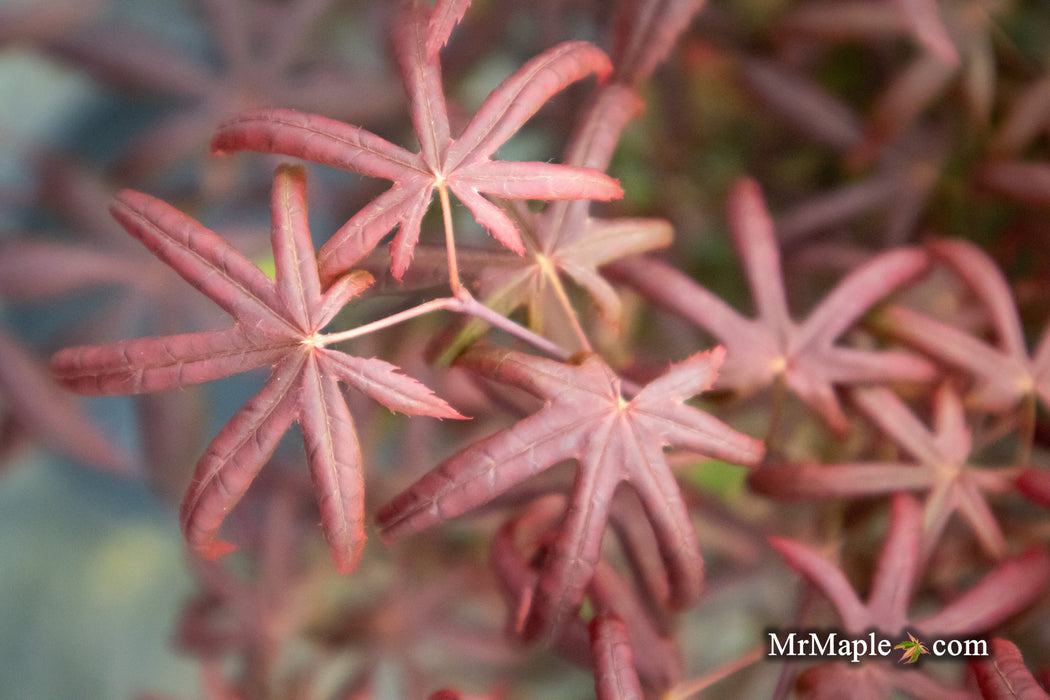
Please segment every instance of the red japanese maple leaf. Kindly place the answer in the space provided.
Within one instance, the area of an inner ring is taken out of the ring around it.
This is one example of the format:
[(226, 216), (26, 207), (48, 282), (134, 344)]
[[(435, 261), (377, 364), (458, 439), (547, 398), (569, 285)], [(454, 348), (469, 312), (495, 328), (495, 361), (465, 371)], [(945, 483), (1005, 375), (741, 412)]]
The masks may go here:
[(559, 629), (565, 621), (574, 617), (600, 555), (600, 546), (614, 491), (625, 480), (638, 494), (655, 531), (662, 559), (671, 579), (671, 603), (677, 607), (688, 605), (701, 591), (702, 563), (690, 517), (661, 447), (675, 444), (713, 457), (743, 464), (756, 464), (763, 455), (762, 443), (735, 431), (709, 415), (682, 402), (711, 386), (725, 353), (721, 348), (696, 354), (671, 368), (628, 400), (621, 394), (620, 379), (601, 358), (588, 354), (577, 366), (504, 350), (471, 350), (460, 362), (484, 376), (523, 389), (546, 402), (540, 411), (450, 457), (381, 509), (376, 518), (386, 541), (402, 537), (463, 513), (494, 498), (520, 482), (562, 460), (575, 458), (580, 464), (564, 520), (549, 552), (523, 632), (532, 639)]
[[(481, 194), (514, 199), (613, 199), (623, 194), (616, 180), (592, 169), (538, 162), (503, 162), (490, 159), (496, 150), (555, 93), (592, 72), (604, 76), (612, 69), (606, 54), (593, 45), (578, 41), (561, 43), (526, 63), (492, 92), (457, 139), (452, 137), (435, 47), (442, 44), (451, 19), (461, 14), (461, 3), (441, 3), (435, 11), (419, 3), (409, 3), (395, 25), (394, 42), (421, 151), (415, 154), (364, 129), (317, 115), (281, 109), (247, 111), (221, 124), (211, 144), (215, 154), (247, 149), (288, 155), (394, 182), (394, 186), (365, 206), (334, 234), (318, 253), (322, 279), (329, 280), (365, 256), (392, 228), (400, 227), (391, 245), (391, 271), (399, 280), (408, 267), (419, 235), (421, 220), (437, 190), (447, 217), (449, 189), (472, 213), (503, 245), (520, 254), (525, 251), (512, 219)], [(445, 232), (451, 237), (449, 219)]]
[(771, 385), (781, 375), (789, 389), (838, 431), (849, 429), (833, 387), (844, 384), (867, 384), (892, 381), (928, 381), (936, 374), (933, 365), (914, 355), (898, 351), (873, 351), (837, 345), (836, 341), (860, 316), (897, 288), (919, 276), (927, 268), (927, 256), (918, 248), (901, 248), (881, 254), (852, 272), (800, 324), (792, 320), (789, 312), (773, 225), (756, 182), (744, 179), (731, 190), (728, 208), (733, 238), (757, 307), (757, 319), (745, 318), (704, 287), (671, 266), (652, 260), (640, 259), (613, 266), (615, 277), (631, 284), (657, 304), (685, 318), (714, 335), (727, 348), (728, 358), (717, 384), (746, 394)]
[[(847, 634), (858, 635), (874, 629), (888, 636), (901, 636), (906, 629), (914, 629), (921, 639), (980, 634), (1025, 608), (1044, 592), (1050, 582), (1050, 559), (1042, 549), (1034, 548), (1019, 557), (1002, 562), (975, 586), (936, 612), (915, 621), (911, 620), (908, 610), (921, 569), (920, 541), (923, 515), (918, 503), (909, 496), (899, 494), (894, 498), (890, 528), (877, 563), (867, 602), (862, 602), (841, 570), (819, 553), (802, 544), (778, 537), (771, 538), (771, 543), (790, 566), (815, 585), (833, 605)], [(850, 697), (884, 698), (892, 687), (902, 688), (921, 697), (970, 697), (942, 686), (931, 678), (892, 665), (876, 663), (856, 667), (852, 664), (821, 664), (808, 670), (802, 679), (816, 697), (840, 697), (841, 689), (853, 687)]]
[[(532, 329), (554, 338), (561, 331), (570, 331), (576, 336), (568, 342), (587, 352), (592, 349), (562, 281), (566, 277), (588, 292), (607, 324), (618, 327), (621, 306), (617, 293), (597, 269), (618, 259), (669, 245), (673, 235), (670, 223), (659, 219), (628, 218), (604, 219), (591, 216), (589, 200), (559, 201), (549, 204), (542, 212), (534, 211), (521, 202), (507, 202), (504, 207), (517, 225), (526, 250), (523, 258), (514, 257), (495, 265), (487, 265), (479, 280), (478, 293), (489, 307), (507, 316), (524, 304)], [(611, 24), (611, 53), (615, 68), (611, 78), (598, 89), (569, 139), (561, 161), (568, 165), (606, 171), (625, 127), (644, 107), (637, 88), (666, 56), (703, 4), (700, 0), (675, 0), (664, 3), (620, 3)], [(463, 344), (481, 332), (482, 324), (476, 320), (460, 339)]]
[(875, 318), (879, 328), (937, 359), (973, 375), (975, 383), (966, 399), (974, 408), (995, 412), (1010, 410), (1027, 397), (1038, 397), (1050, 408), (1050, 322), (1046, 328), (1033, 354), (1028, 353), (1024, 332), (1009, 284), (992, 259), (977, 246), (961, 239), (942, 239), (928, 244), (935, 258), (945, 263), (973, 289), (989, 312), (996, 339), (993, 345), (950, 325), (904, 307), (894, 306), (886, 309)]
[[(959, 239), (942, 239), (929, 244), (935, 257), (945, 263), (971, 287), (988, 310), (995, 337), (994, 345), (951, 325), (905, 307), (894, 306), (886, 309), (876, 317), (877, 326), (904, 342), (972, 376), (973, 384), (966, 397), (968, 404), (978, 409), (994, 412), (1022, 411), (1031, 426), (1034, 422), (1036, 399), (1050, 408), (1050, 321), (1032, 353), (1027, 350), (1025, 335), (1009, 284), (992, 259), (976, 245)], [(1018, 478), (1018, 488), (1032, 500), (1050, 508), (1050, 476), (1044, 469), (1028, 468)], [(1027, 462), (1031, 448), (1029, 435), (1023, 436), (1019, 462)]]
[(977, 467), (969, 462), (972, 442), (961, 401), (950, 385), (946, 384), (935, 395), (931, 430), (894, 394), (885, 388), (875, 387), (854, 390), (854, 398), (864, 413), (911, 456), (912, 460), (898, 462), (860, 463), (825, 465), (814, 463), (777, 465), (758, 470), (749, 476), (749, 483), (756, 490), (772, 497), (784, 499), (873, 496), (901, 491), (928, 490), (922, 531), (923, 553), (927, 556), (939, 539), (951, 515), (957, 511), (967, 520), (986, 551), (996, 558), (1006, 554), (1006, 543), (997, 520), (985, 499), (985, 494), (999, 494), (1011, 491), (1018, 470), (1010, 468), (996, 470)]
[[(587, 352), (592, 350), (562, 280), (567, 277), (589, 293), (605, 321), (615, 327), (619, 321), (621, 304), (616, 291), (597, 269), (615, 260), (669, 245), (673, 236), (671, 225), (662, 219), (626, 218), (604, 219), (590, 216), (590, 201), (557, 201), (538, 213), (521, 202), (507, 202), (505, 209), (515, 222), (521, 235), (525, 252), (523, 257), (504, 255), (505, 260), (486, 266), (479, 279), (477, 292), (489, 307), (507, 316), (521, 306), (526, 306), (531, 329), (555, 338), (559, 332), (574, 332), (576, 337), (568, 340)], [(571, 141), (576, 146), (565, 153), (563, 161), (572, 165), (602, 169), (607, 168), (619, 135), (630, 119), (640, 111), (641, 103), (634, 90), (612, 82), (605, 86), (594, 101)], [(476, 321), (461, 340), (466, 341), (480, 333), (481, 323)]]
[(232, 545), (215, 539), (226, 513), (236, 504), (293, 421), (299, 419), (329, 547), (340, 570), (347, 573), (355, 567), (363, 546), (363, 482), (361, 458), (352, 419), (337, 382), (355, 386), (390, 408), (406, 413), (455, 418), (463, 417), (415, 380), (397, 373), (396, 367), (378, 359), (361, 359), (325, 347), (333, 339), (320, 332), (343, 306), (371, 283), (371, 276), (360, 271), (343, 276), (322, 293), (306, 215), (304, 170), (283, 165), (275, 175), (272, 199), (272, 242), (277, 276), (273, 281), (219, 236), (163, 202), (141, 193), (126, 191), (119, 195), (111, 211), (125, 229), (180, 275), (234, 317), (235, 326), (224, 330), (127, 340), (110, 345), (70, 348), (55, 354), (51, 368), (66, 386), (85, 394), (124, 394), (157, 391), (221, 378), (265, 365), (273, 368), (262, 389), (239, 410), (213, 440), (199, 463), (181, 509), (182, 528), (194, 550), (211, 559), (232, 550)]

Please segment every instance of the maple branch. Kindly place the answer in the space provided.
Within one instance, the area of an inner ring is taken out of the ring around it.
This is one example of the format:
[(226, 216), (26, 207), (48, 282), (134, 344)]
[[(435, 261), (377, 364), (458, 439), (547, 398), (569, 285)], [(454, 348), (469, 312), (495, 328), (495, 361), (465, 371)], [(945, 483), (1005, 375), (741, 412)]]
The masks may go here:
[(572, 354), (558, 344), (496, 312), (475, 299), (464, 287), (465, 294), (456, 300), (461, 307), (456, 310), (479, 318), (531, 344), (550, 355), (562, 361), (567, 361)]

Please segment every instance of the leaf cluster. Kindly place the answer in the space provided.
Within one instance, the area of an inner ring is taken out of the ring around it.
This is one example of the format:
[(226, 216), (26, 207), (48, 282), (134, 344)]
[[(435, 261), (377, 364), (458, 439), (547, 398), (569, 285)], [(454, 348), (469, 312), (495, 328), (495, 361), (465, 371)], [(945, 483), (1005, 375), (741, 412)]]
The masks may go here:
[[(202, 684), (213, 697), (381, 697), (389, 664), (410, 696), (465, 697), (467, 656), (489, 670), (473, 692), (508, 698), (556, 656), (588, 669), (598, 698), (686, 698), (731, 675), (726, 696), (887, 697), (1045, 697), (1021, 653), (1047, 665), (1032, 630), (1050, 592), (1046, 507), (1050, 507), (1050, 340), (1045, 223), (1027, 207), (1046, 202), (1047, 77), (1001, 46), (1000, 23), (1012, 10), (985, 0), (792, 1), (764, 14), (740, 5), (705, 7), (703, 0), (619, 0), (601, 23), (576, 4), (406, 0), (348, 7), (317, 0), (254, 3), (202, 0), (195, 6), (216, 60), (193, 60), (100, 11), (59, 6), (0, 8), (0, 43), (27, 45), (114, 90), (179, 98), (168, 114), (125, 143), (97, 174), (51, 152), (28, 155), (39, 175), (33, 206), (82, 236), (47, 242), (17, 235), (0, 240), (0, 296), (14, 308), (112, 292), (129, 302), (76, 322), (30, 352), (14, 331), (0, 330), (0, 459), (34, 441), (126, 477), (178, 484), (180, 521), (200, 590), (180, 618), (178, 644), (200, 662)], [(902, 663), (762, 663), (762, 629), (834, 626), (853, 636), (874, 630), (897, 641)], [(141, 445), (120, 445), (62, 388), (86, 396), (133, 395)], [(392, 75), (377, 77), (337, 50), (338, 26), (382, 28)], [(931, 639), (995, 636), (992, 658), (931, 668)], [(591, 39), (517, 36), (522, 17), (567, 33), (586, 13)], [(226, 407), (223, 393), (248, 372), (257, 385), (240, 404)], [(468, 94), (509, 56), (514, 64), (477, 100)], [(851, 67), (878, 87), (859, 99)], [(457, 674), (434, 670), (434, 647)], [(739, 629), (718, 628), (728, 609)]]

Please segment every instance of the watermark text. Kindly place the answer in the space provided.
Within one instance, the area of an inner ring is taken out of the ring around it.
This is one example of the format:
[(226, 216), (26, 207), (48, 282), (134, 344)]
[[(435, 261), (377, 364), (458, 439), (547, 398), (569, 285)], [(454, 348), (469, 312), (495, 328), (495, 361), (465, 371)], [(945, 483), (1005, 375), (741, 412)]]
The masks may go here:
[(984, 639), (962, 639), (950, 638), (922, 639), (910, 633), (898, 638), (892, 638), (877, 631), (870, 631), (862, 635), (849, 635), (837, 630), (767, 630), (768, 649), (767, 657), (780, 658), (816, 658), (835, 659), (857, 663), (867, 659), (883, 659), (899, 652), (901, 662), (912, 663), (927, 655), (933, 658), (959, 658), (986, 657), (990, 654), (988, 641)]

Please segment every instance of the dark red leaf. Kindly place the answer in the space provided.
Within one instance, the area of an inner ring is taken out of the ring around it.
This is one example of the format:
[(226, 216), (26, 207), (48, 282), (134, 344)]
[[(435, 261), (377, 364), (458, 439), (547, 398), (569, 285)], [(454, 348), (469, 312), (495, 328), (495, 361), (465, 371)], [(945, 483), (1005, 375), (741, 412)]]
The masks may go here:
[(1008, 282), (990, 257), (974, 244), (960, 239), (943, 239), (931, 243), (930, 247), (936, 257), (945, 263), (973, 289), (989, 312), (996, 339), (994, 346), (948, 324), (903, 307), (890, 307), (877, 316), (876, 322), (879, 328), (939, 360), (972, 374), (976, 381), (967, 399), (973, 406), (993, 412), (1005, 411), (1015, 407), (1026, 395), (1037, 395), (1050, 407), (1050, 322), (1046, 327), (1034, 353), (1028, 353), (1021, 323)]
[(837, 385), (905, 381), (929, 381), (937, 374), (934, 366), (921, 358), (898, 351), (870, 351), (838, 345), (835, 341), (875, 304), (900, 287), (917, 279), (928, 267), (928, 256), (918, 248), (901, 248), (880, 254), (849, 274), (800, 324), (793, 321), (788, 308), (773, 224), (755, 182), (743, 179), (731, 190), (728, 208), (734, 241), (757, 308), (757, 319), (745, 318), (712, 293), (669, 265), (643, 258), (612, 266), (613, 276), (632, 285), (657, 304), (685, 318), (713, 334), (727, 348), (727, 361), (718, 386), (748, 393), (770, 386), (780, 374), (793, 392), (839, 432), (849, 427), (833, 388)]
[(366, 272), (348, 273), (323, 293), (307, 222), (304, 169), (282, 166), (275, 173), (271, 207), (275, 276), (274, 281), (213, 232), (168, 205), (141, 193), (124, 192), (113, 211), (125, 228), (189, 282), (231, 314), (236, 322), (232, 329), (122, 341), (108, 346), (70, 348), (57, 353), (51, 368), (63, 383), (81, 393), (134, 393), (160, 390), (220, 378), (261, 366), (273, 367), (264, 387), (236, 413), (214, 439), (199, 462), (181, 509), (183, 531), (197, 553), (211, 558), (228, 552), (233, 546), (216, 538), (224, 517), (243, 495), (294, 420), (300, 421), (326, 536), (339, 570), (347, 573), (355, 568), (364, 542), (364, 508), (361, 458), (349, 410), (337, 382), (354, 385), (394, 409), (408, 413), (453, 418), (463, 417), (417, 382), (396, 372), (396, 367), (380, 361), (355, 358), (327, 348), (323, 328), (348, 300), (363, 290), (372, 280)]
[[(592, 169), (538, 162), (504, 162), (490, 160), (495, 151), (555, 93), (592, 72), (604, 77), (612, 68), (606, 55), (586, 42), (569, 42), (553, 47), (520, 68), (493, 91), (458, 138), (451, 137), (438, 63), (428, 47), (430, 29), (446, 25), (441, 16), (432, 25), (430, 9), (422, 5), (412, 5), (400, 16), (395, 34), (396, 51), (410, 101), (411, 115), (422, 150), (414, 154), (363, 129), (322, 117), (278, 108), (246, 112), (222, 123), (211, 144), (215, 153), (250, 150), (289, 155), (395, 182), (393, 187), (354, 215), (322, 248), (319, 258), (323, 280), (329, 281), (364, 257), (393, 227), (400, 227), (391, 247), (391, 271), (399, 280), (408, 268), (419, 234), (420, 223), (436, 189), (450, 189), (499, 242), (519, 254), (524, 252), (519, 233), (505, 213), (481, 195), (515, 199), (613, 199), (623, 194), (614, 179)], [(465, 8), (442, 3), (436, 11), (454, 14)]]
[(933, 415), (934, 429), (929, 429), (892, 391), (879, 387), (854, 390), (854, 399), (865, 414), (911, 456), (913, 460), (896, 463), (860, 463), (821, 465), (813, 463), (777, 465), (758, 470), (749, 476), (749, 483), (757, 491), (775, 498), (800, 499), (873, 496), (903, 491), (926, 491), (925, 518), (921, 527), (923, 552), (929, 554), (938, 542), (951, 516), (957, 512), (967, 520), (984, 549), (995, 558), (1006, 554), (1006, 543), (1001, 529), (985, 498), (1011, 490), (1016, 469), (984, 469), (970, 463), (971, 439), (959, 396), (949, 385), (943, 385), (936, 394)]
[(510, 351), (472, 350), (459, 362), (490, 379), (519, 387), (546, 402), (537, 413), (449, 458), (377, 512), (377, 520), (385, 540), (403, 537), (479, 506), (533, 475), (564, 459), (575, 459), (580, 463), (569, 506), (538, 586), (524, 634), (535, 638), (557, 629), (576, 612), (592, 575), (614, 491), (625, 480), (637, 491), (657, 535), (659, 550), (672, 579), (671, 602), (680, 607), (695, 599), (701, 588), (702, 566), (692, 526), (675, 479), (667, 465), (662, 446), (675, 445), (731, 462), (755, 465), (764, 454), (761, 443), (735, 431), (709, 415), (684, 404), (684, 400), (709, 388), (722, 361), (722, 349), (697, 354), (675, 366), (629, 401), (620, 394), (620, 380), (604, 362), (592, 354), (575, 367)]

